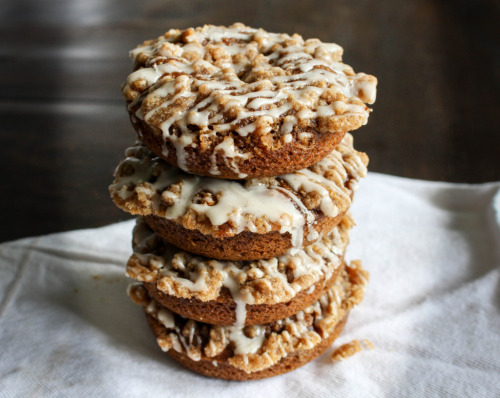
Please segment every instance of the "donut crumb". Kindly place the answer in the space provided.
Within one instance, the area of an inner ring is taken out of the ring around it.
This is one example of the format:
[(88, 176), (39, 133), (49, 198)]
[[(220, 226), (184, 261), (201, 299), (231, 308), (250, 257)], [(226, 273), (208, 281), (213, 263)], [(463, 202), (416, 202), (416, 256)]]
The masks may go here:
[(339, 361), (344, 360), (363, 350), (370, 350), (374, 348), (374, 346), (372, 342), (367, 339), (360, 341), (356, 339), (352, 341), (342, 345), (335, 350), (332, 356), (332, 361)]

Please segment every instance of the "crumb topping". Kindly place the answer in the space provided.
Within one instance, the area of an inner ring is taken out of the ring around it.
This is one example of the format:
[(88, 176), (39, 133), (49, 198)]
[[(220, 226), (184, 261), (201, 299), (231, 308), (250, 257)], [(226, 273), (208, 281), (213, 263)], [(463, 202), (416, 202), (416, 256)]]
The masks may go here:
[(299, 250), (295, 253), (265, 260), (245, 261), (214, 260), (181, 251), (156, 236), (143, 220), (139, 218), (133, 234), (134, 253), (127, 263), (127, 275), (141, 282), (154, 282), (161, 292), (181, 298), (195, 298), (205, 302), (218, 299), (223, 287), (228, 288), (233, 298), (247, 304), (273, 304), (290, 301), (298, 292), (309, 289), (321, 280), (329, 280), (335, 271), (342, 263), (343, 254), (348, 243), (349, 230), (354, 226), (351, 216), (347, 215), (331, 232), (318, 241)]
[(359, 262), (351, 266), (346, 266), (332, 288), (315, 303), (294, 315), (265, 325), (242, 326), (222, 326), (205, 324), (184, 318), (166, 309), (150, 298), (142, 285), (132, 285), (129, 289), (129, 294), (133, 301), (143, 306), (148, 314), (158, 320), (165, 327), (157, 337), (158, 345), (165, 351), (172, 349), (184, 354), (193, 360), (228, 361), (231, 365), (248, 373), (255, 372), (272, 366), (291, 353), (314, 348), (321, 340), (327, 338), (337, 324), (353, 307), (361, 302), (368, 277), (367, 271), (363, 270)]
[(273, 231), (290, 234), (293, 248), (300, 248), (304, 240), (304, 234), (315, 221), (318, 214), (335, 217), (346, 212), (350, 206), (353, 193), (358, 189), (358, 180), (366, 175), (367, 155), (354, 150), (352, 136), (347, 134), (340, 144), (324, 159), (306, 169), (275, 177), (255, 178), (244, 181), (226, 180), (198, 176), (186, 173), (154, 156), (146, 147), (139, 143), (126, 150), (126, 159), (121, 162), (115, 172), (115, 181), (109, 188), (115, 202), (120, 208), (134, 215), (154, 215), (175, 221), (187, 229), (195, 229), (204, 234), (221, 238), (235, 235), (244, 231), (263, 234)]
[(135, 64), (135, 71), (129, 75), (122, 89), (132, 115), (160, 131), (164, 140), (170, 141), (175, 147), (179, 167), (188, 172), (186, 148), (196, 143), (213, 151), (216, 147), (229, 158), (247, 157), (252, 155), (234, 146), (234, 138), (252, 136), (261, 145), (268, 148), (302, 140), (301, 133), (309, 131), (324, 133), (344, 132), (356, 129), (367, 122), (370, 110), (365, 104), (375, 102), (377, 78), (363, 73), (355, 73), (351, 67), (341, 62), (343, 49), (335, 43), (324, 43), (317, 39), (304, 40), (300, 35), (277, 34), (239, 24), (227, 27), (208, 25), (194, 29), (181, 30), (173, 29), (154, 40), (147, 41), (129, 53)]

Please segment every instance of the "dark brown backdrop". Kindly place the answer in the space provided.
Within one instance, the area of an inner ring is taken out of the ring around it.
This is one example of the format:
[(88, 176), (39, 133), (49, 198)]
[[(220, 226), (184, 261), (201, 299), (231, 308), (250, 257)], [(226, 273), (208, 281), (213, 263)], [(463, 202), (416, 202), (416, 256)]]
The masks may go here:
[(237, 21), (272, 31), (295, 33), (336, 42), (345, 48), (344, 60), (356, 69), (379, 77), (378, 99), (368, 125), (355, 133), (357, 149), (367, 151), (371, 159), (370, 170), (411, 178), (474, 183), (500, 179), (500, 142), (497, 115), (500, 111), (499, 5), (496, 1), (461, 0), (311, 1), (240, 1), (64, 0), (54, 1), (30, 0), (2, 0), (0, 7), (0, 139), (2, 194), (0, 198), (1, 220), (1, 241), (32, 235), (85, 227), (93, 227), (128, 218), (111, 203), (107, 190), (113, 171), (126, 146), (134, 142), (134, 133), (128, 122), (119, 88), (131, 69), (127, 51), (145, 39), (154, 38), (170, 28), (184, 28), (205, 23), (228, 24)]

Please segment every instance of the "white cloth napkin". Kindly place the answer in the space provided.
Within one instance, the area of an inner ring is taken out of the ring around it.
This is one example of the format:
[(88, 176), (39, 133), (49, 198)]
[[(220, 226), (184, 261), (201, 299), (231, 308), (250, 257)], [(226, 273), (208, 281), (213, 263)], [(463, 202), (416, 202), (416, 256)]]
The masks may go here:
[[(417, 181), (371, 173), (361, 184), (352, 209), (357, 225), (353, 231), (347, 258), (360, 258), (371, 275), (364, 302), (353, 310), (344, 333), (324, 355), (294, 372), (266, 380), (246, 382), (230, 382), (206, 378), (185, 370), (158, 348), (141, 309), (130, 301), (125, 292), (129, 281), (124, 275), (124, 264), (130, 253), (132, 221), (95, 229), (76, 231), (0, 244), (0, 397), (198, 397), (406, 397), (452, 396), (500, 397), (500, 183), (465, 185)], [(332, 363), (330, 359), (334, 348), (353, 339), (370, 339), (375, 349), (361, 352), (341, 362)]]

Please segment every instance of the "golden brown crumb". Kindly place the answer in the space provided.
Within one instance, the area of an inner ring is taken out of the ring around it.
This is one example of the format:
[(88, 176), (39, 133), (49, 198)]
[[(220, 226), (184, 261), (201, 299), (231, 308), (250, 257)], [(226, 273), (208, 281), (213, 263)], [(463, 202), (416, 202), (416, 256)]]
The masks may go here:
[(346, 359), (351, 356), (357, 353), (362, 351), (364, 349), (370, 349), (370, 350), (374, 348), (373, 343), (366, 339), (361, 341), (356, 339), (348, 343), (342, 345), (335, 350), (332, 356), (332, 361), (340, 361)]

